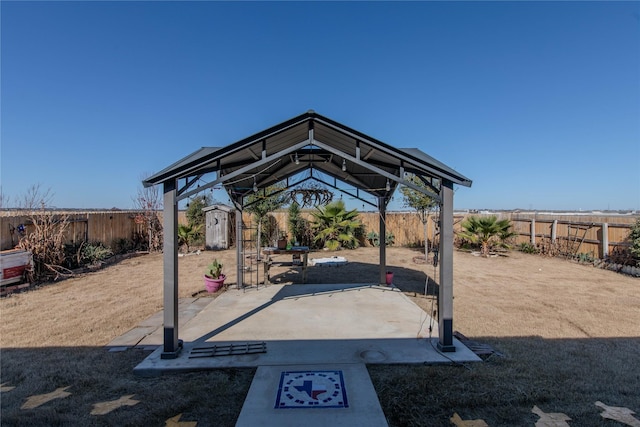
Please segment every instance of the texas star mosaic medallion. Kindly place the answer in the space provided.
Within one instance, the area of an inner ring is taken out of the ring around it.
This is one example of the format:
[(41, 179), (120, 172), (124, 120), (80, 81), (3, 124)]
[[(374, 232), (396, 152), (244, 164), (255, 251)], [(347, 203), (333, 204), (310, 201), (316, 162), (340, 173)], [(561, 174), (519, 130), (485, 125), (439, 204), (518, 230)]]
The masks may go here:
[(281, 375), (275, 406), (276, 409), (305, 408), (348, 408), (347, 396), (342, 371), (283, 371)]

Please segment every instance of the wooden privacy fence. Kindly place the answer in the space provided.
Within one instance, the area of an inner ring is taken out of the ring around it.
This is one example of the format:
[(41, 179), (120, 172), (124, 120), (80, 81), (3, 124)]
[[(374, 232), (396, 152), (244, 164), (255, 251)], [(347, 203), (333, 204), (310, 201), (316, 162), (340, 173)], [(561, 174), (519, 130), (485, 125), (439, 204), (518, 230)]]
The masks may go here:
[[(83, 212), (72, 211), (68, 212), (48, 211), (44, 214), (60, 218), (67, 214), (69, 218), (69, 225), (67, 230), (65, 243), (75, 244), (85, 241), (92, 242), (101, 242), (109, 246), (117, 239), (131, 239), (136, 232), (146, 233), (143, 225), (136, 222), (135, 217), (141, 211), (117, 211)], [(30, 216), (22, 214), (18, 211), (3, 212), (0, 218), (0, 249), (5, 250), (13, 248), (17, 245), (20, 237), (19, 226), (24, 226), (26, 235), (34, 230)], [(180, 212), (179, 221), (186, 222), (185, 212)], [(160, 220), (163, 214), (160, 212)]]
[[(596, 216), (524, 214), (507, 212), (492, 214), (479, 214), (479, 216), (495, 215), (512, 221), (513, 229), (517, 234), (516, 244), (527, 242), (535, 245), (548, 241), (557, 242), (564, 250), (573, 254), (590, 254), (595, 258), (603, 259), (615, 251), (626, 250), (629, 245), (627, 237), (638, 216)], [(116, 239), (130, 239), (136, 231), (144, 233), (143, 225), (136, 223), (135, 217), (141, 211), (118, 211), (82, 212), (73, 211), (48, 213), (55, 215), (68, 214), (71, 221), (67, 233), (67, 243), (91, 242), (96, 241), (109, 245)], [(416, 212), (387, 212), (386, 217), (386, 230), (394, 235), (394, 246), (424, 246), (424, 227)], [(24, 225), (27, 233), (32, 230), (30, 219), (19, 212), (5, 211), (0, 218), (1, 250), (14, 248), (19, 239), (18, 226)], [(375, 212), (360, 212), (359, 217), (365, 227), (365, 233), (372, 231), (379, 233), (379, 214)], [(278, 229), (288, 233), (287, 219), (289, 214), (285, 209), (271, 213), (276, 220)], [(428, 218), (427, 229), (429, 241), (433, 241), (436, 230), (437, 215), (433, 214)], [(455, 214), (454, 219), (454, 232), (461, 230), (461, 222), (470, 214)], [(179, 223), (187, 223), (185, 212), (180, 210), (178, 219)], [(311, 213), (306, 210), (301, 212), (302, 217), (308, 220), (312, 219)], [(252, 221), (252, 216), (244, 212), (243, 219), (247, 224)], [(235, 236), (231, 236), (231, 241), (235, 241)]]
[(630, 245), (628, 238), (631, 229), (638, 217), (628, 216), (558, 216), (554, 217), (550, 215), (539, 216), (533, 215), (524, 216), (520, 215), (503, 215), (512, 221), (513, 229), (517, 234), (516, 243), (529, 243), (535, 246), (547, 243), (557, 244), (561, 255), (572, 256), (587, 254), (594, 258), (605, 259), (615, 252), (625, 252)]
[[(386, 228), (387, 232), (393, 234), (395, 246), (424, 246), (424, 225), (416, 212), (388, 212), (385, 217)], [(379, 234), (380, 216), (378, 212), (360, 212), (358, 218), (363, 224), (365, 228), (365, 234), (373, 231)], [(279, 230), (289, 233), (287, 223), (288, 215), (288, 211), (277, 211), (270, 214), (277, 220)], [(432, 214), (428, 217), (427, 224), (427, 239), (432, 242), (436, 233), (437, 214)], [(454, 229), (459, 230), (462, 221), (466, 215), (454, 215)], [(311, 222), (313, 216), (306, 210), (301, 212), (301, 217)], [(249, 222), (252, 218), (244, 214), (242, 219)]]
[[(463, 220), (469, 216), (495, 216), (501, 219), (511, 219), (513, 231), (516, 233), (515, 244), (526, 242), (535, 245), (545, 241), (556, 242), (566, 255), (589, 254), (593, 257), (603, 259), (616, 251), (625, 251), (629, 246), (627, 239), (631, 228), (639, 216), (600, 216), (524, 214), (505, 212), (501, 213), (477, 214), (454, 214), (454, 232), (460, 232)], [(385, 219), (387, 232), (394, 234), (394, 246), (424, 246), (424, 226), (418, 214), (414, 212), (388, 212)], [(365, 233), (372, 231), (379, 233), (379, 214), (375, 212), (360, 212), (359, 218), (365, 227)], [(288, 214), (285, 210), (272, 213), (280, 230), (287, 231), (287, 220)], [(428, 217), (427, 228), (428, 240), (433, 241), (436, 230), (437, 215), (433, 214)], [(307, 211), (302, 211), (303, 218), (311, 220), (313, 216)], [(250, 220), (250, 216), (242, 216), (246, 220)]]

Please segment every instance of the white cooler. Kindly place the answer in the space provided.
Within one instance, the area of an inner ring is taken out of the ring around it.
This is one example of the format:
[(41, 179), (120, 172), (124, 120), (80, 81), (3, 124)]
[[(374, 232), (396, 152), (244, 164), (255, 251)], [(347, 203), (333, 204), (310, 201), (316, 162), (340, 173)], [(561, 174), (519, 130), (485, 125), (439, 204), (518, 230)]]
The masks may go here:
[(4, 285), (21, 282), (23, 277), (24, 271), (31, 265), (31, 253), (25, 250), (13, 249), (13, 250), (0, 251), (0, 285)]

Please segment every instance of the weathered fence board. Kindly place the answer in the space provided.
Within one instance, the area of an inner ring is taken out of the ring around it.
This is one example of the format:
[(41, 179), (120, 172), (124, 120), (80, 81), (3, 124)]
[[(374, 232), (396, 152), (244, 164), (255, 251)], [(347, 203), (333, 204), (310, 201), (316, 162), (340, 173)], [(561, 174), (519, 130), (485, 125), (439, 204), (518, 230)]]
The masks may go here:
[[(483, 216), (495, 215), (500, 219), (510, 219), (516, 234), (515, 243), (532, 242), (531, 235), (531, 223), (535, 219), (535, 243), (541, 243), (543, 239), (551, 239), (555, 221), (555, 233), (556, 241), (560, 243), (564, 250), (571, 250), (574, 254), (584, 253), (599, 258), (604, 258), (603, 235), (603, 224), (607, 224), (608, 244), (608, 254), (612, 253), (616, 249), (628, 247), (626, 240), (631, 227), (639, 216), (604, 216), (560, 215), (556, 217), (549, 215), (502, 213), (495, 214), (473, 214)], [(386, 217), (387, 231), (393, 233), (396, 246), (422, 246), (424, 242), (424, 231), (423, 224), (416, 212), (387, 212)], [(365, 233), (372, 231), (379, 232), (379, 214), (375, 212), (361, 212), (359, 218), (365, 226)], [(287, 211), (277, 211), (272, 214), (276, 220), (281, 230), (287, 230), (286, 222), (287, 216)], [(429, 241), (433, 241), (437, 219), (436, 215), (431, 215), (428, 220), (427, 228)], [(457, 232), (461, 230), (461, 223), (469, 214), (461, 215), (455, 214), (454, 229)], [(303, 210), (303, 217), (311, 219), (309, 212)], [(250, 216), (244, 216), (245, 220), (250, 220)]]
[[(500, 218), (510, 219), (517, 235), (515, 240), (516, 244), (527, 242), (541, 243), (545, 239), (550, 240), (554, 238), (569, 250), (602, 258), (608, 253), (628, 247), (627, 237), (638, 216), (600, 216), (528, 214), (506, 212), (494, 214)], [(102, 212), (66, 212), (71, 219), (67, 233), (67, 243), (77, 243), (83, 241), (98, 241), (110, 246), (115, 239), (124, 238), (130, 239), (134, 232), (145, 232), (134, 219), (138, 211), (106, 211)], [(394, 244), (398, 246), (424, 246), (424, 226), (416, 212), (388, 212), (385, 219), (387, 231), (394, 235)], [(0, 221), (1, 250), (10, 249), (17, 245), (19, 237), (16, 231), (18, 225), (25, 224), (28, 233), (32, 228), (29, 218), (16, 212), (3, 212)], [(365, 234), (371, 231), (379, 233), (380, 215), (376, 212), (361, 212), (359, 218), (365, 226)], [(280, 230), (287, 231), (288, 210), (280, 210), (271, 214), (277, 223)], [(435, 236), (437, 219), (436, 215), (430, 215), (427, 225), (428, 239), (433, 242)], [(461, 223), (467, 215), (454, 215), (454, 230), (459, 232)], [(309, 210), (304, 210), (300, 213), (304, 219), (311, 220), (312, 216)], [(179, 223), (187, 223), (185, 212), (181, 211), (178, 219)], [(243, 220), (247, 223), (252, 222), (251, 214), (243, 213)], [(532, 220), (534, 224), (534, 236), (531, 235)]]
[[(146, 232), (141, 225), (136, 223), (134, 219), (138, 211), (109, 211), (105, 212), (46, 212), (60, 218), (64, 215), (68, 215), (69, 223), (66, 233), (66, 243), (79, 243), (84, 241), (95, 242), (101, 242), (110, 246), (114, 240), (122, 238), (131, 239), (134, 232)], [(27, 233), (33, 232), (34, 227), (29, 216), (11, 211), (2, 213), (0, 217), (0, 248), (4, 250), (14, 248), (18, 243), (20, 236), (17, 230), (19, 225), (24, 225)], [(185, 212), (179, 212), (179, 223), (186, 223), (186, 217)], [(159, 217), (162, 218), (162, 212)]]
[[(538, 215), (532, 214), (527, 216), (519, 215), (502, 215), (512, 221), (513, 229), (517, 234), (516, 243), (521, 243), (525, 242), (535, 244), (541, 243), (546, 240), (558, 243), (562, 249), (562, 253), (566, 255), (588, 254), (593, 257), (602, 259), (616, 250), (623, 249), (629, 246), (627, 239), (632, 226), (639, 216), (586, 216), (578, 215), (574, 216), (562, 215), (555, 217), (548, 215)], [(531, 234), (531, 226), (533, 222), (535, 230), (535, 238)]]

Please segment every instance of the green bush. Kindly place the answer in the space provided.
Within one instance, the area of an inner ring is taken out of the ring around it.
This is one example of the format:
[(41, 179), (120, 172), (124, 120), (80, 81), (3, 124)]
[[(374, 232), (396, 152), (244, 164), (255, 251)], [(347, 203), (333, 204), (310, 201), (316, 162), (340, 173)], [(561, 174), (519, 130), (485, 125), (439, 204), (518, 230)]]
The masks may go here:
[[(366, 236), (367, 239), (372, 246), (378, 247), (380, 246), (380, 242), (379, 233), (378, 233), (374, 231), (370, 231)], [(395, 237), (393, 233), (391, 232), (387, 232), (385, 242), (386, 246), (392, 246), (395, 242)]]
[(638, 266), (640, 266), (640, 218), (638, 218), (632, 228), (629, 234), (628, 239), (631, 245), (630, 247), (630, 251), (632, 255), (635, 259)]
[(309, 227), (310, 227), (308, 221), (301, 216), (301, 212), (300, 207), (296, 201), (293, 201), (289, 207), (288, 226), (289, 231), (291, 234), (291, 240), (298, 243), (302, 245), (308, 245), (310, 240), (307, 235)]
[(63, 265), (66, 268), (70, 269), (74, 269), (80, 267), (80, 257), (78, 252), (81, 250), (81, 243), (70, 243), (64, 245), (65, 261)]
[(123, 254), (131, 252), (136, 248), (132, 239), (124, 238), (117, 238), (113, 240), (111, 246), (113, 254)]
[(82, 265), (93, 264), (104, 260), (112, 256), (113, 254), (112, 250), (104, 245), (100, 242), (91, 242), (93, 243), (88, 243), (82, 246), (79, 258)]
[(579, 263), (592, 263), (595, 261), (595, 257), (594, 257), (592, 252), (588, 253), (585, 253), (581, 252), (576, 255), (576, 259), (577, 259)]
[(518, 250), (524, 253), (531, 254), (537, 254), (539, 251), (534, 245), (528, 242), (523, 242), (518, 246)]
[(204, 208), (211, 204), (211, 198), (209, 194), (202, 196), (197, 196), (189, 200), (189, 201), (185, 215), (187, 216), (188, 225), (194, 228), (194, 229), (200, 227), (202, 230), (205, 226), (206, 215), (202, 208)]

